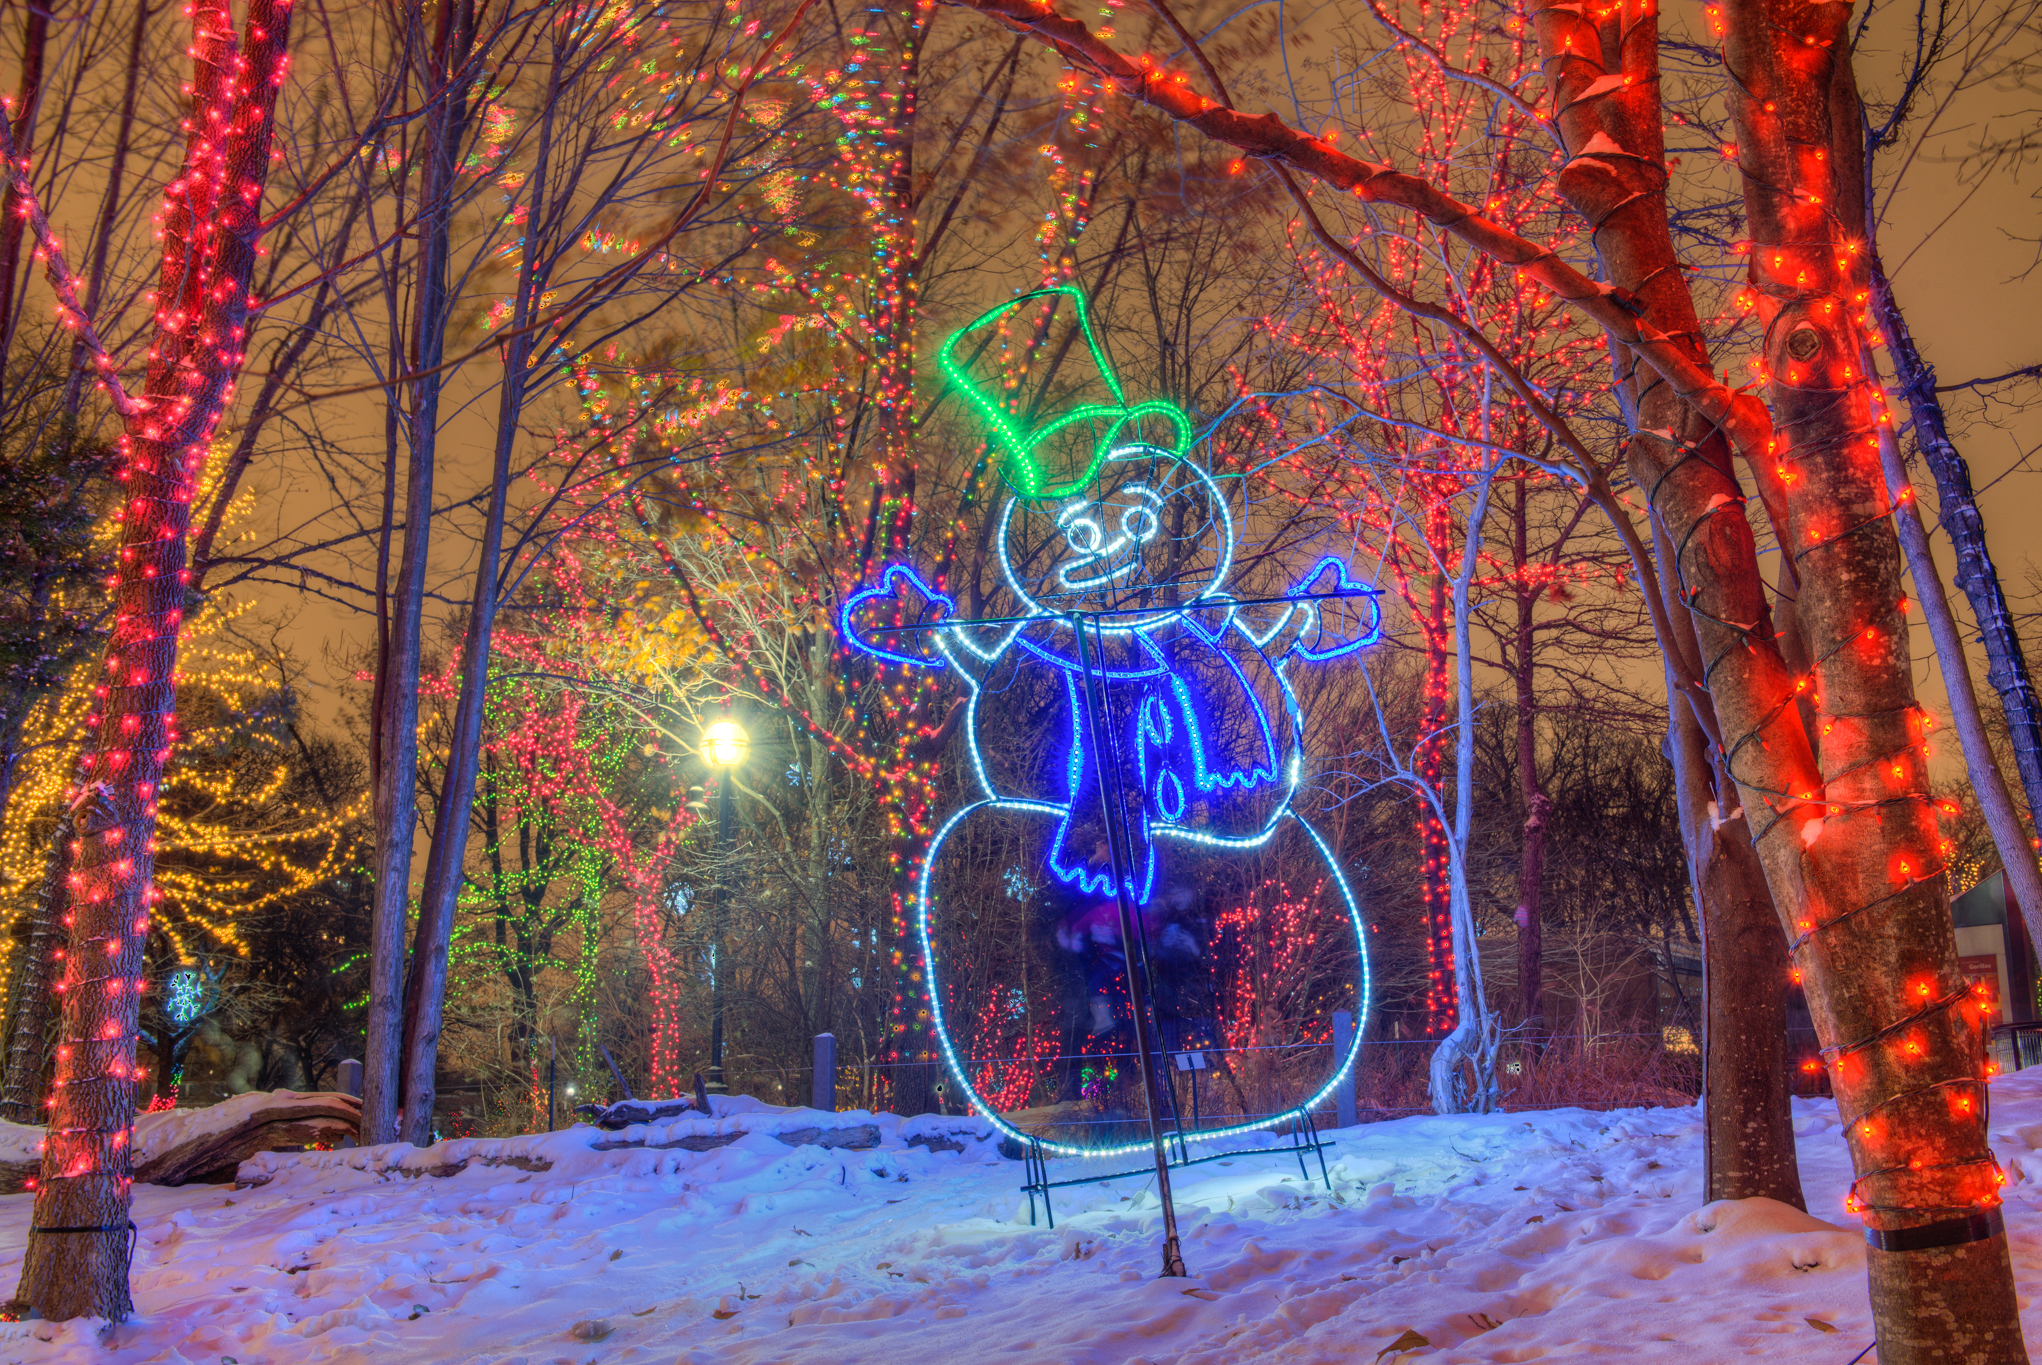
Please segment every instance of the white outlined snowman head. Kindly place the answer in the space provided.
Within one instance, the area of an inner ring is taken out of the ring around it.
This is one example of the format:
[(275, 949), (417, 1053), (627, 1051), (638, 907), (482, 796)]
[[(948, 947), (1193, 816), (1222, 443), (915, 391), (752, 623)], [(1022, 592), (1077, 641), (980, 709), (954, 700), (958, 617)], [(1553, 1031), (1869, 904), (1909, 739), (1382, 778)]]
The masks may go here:
[(1046, 614), (1114, 612), (1100, 624), (1109, 631), (1124, 631), (1156, 624), (1220, 592), (1231, 568), (1235, 538), (1224, 495), (1213, 477), (1191, 461), (1159, 447), (1137, 443), (1112, 449), (1099, 464), (1092, 484), (1061, 498), (1011, 497), (1002, 510), (996, 538), (1003, 574), (1026, 610)]

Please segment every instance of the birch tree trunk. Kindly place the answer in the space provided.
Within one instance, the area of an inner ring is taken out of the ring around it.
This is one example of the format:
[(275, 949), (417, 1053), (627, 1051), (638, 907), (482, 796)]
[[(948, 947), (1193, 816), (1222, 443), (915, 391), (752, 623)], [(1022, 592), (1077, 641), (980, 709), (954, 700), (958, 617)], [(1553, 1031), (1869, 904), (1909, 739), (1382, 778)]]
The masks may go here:
[[(2004, 869), (2006, 884), (2027, 925), (2033, 943), (2042, 927), (2042, 870), (1995, 757), (1972, 679), (1967, 651), (1934, 560), (1927, 528), (1923, 525), (1918, 505), (1904, 494), (1907, 480), (1893, 423), (1889, 420), (1876, 422), (1883, 472), (1890, 497), (1896, 498), (1896, 527), (1918, 603), (1929, 627), (1968, 778)], [(1886, 417), (1887, 407), (1882, 401), (1877, 410)]]
[(1455, 1026), (1434, 1052), (1430, 1064), (1431, 1095), (1435, 1114), (1491, 1113), (1501, 1106), (1495, 1068), (1500, 1042), (1500, 1018), (1488, 1009), (1473, 916), (1466, 855), (1472, 831), (1474, 797), (1475, 705), (1473, 681), (1470, 588), (1479, 565), (1483, 528), (1493, 491), (1495, 467), (1483, 472), (1465, 530), (1462, 560), (1450, 583), (1455, 675), (1454, 740), (1455, 772), (1454, 812), (1448, 836), (1449, 914), (1457, 1018)]
[[(2001, 700), (2033, 828), (2042, 820), (2042, 704), (1994, 562), (1987, 546), (1983, 517), (1977, 505), (1968, 466), (1950, 437), (1946, 416), (1936, 393), (1936, 373), (1920, 354), (1879, 261), (1875, 240), (1868, 239), (1872, 307), (1913, 422), (1916, 443), (1936, 483), (1938, 520), (1956, 553), (1955, 583), (1969, 603), (1988, 657), (1988, 682)], [(2042, 906), (2031, 908), (2025, 899), (2020, 902), (2032, 936), (2042, 924)]]
[(289, 0), (251, 0), (240, 39), (221, 0), (197, 0), (192, 9), (194, 74), (185, 159), (164, 200), (162, 264), (145, 393), (123, 436), (125, 499), (106, 665), (75, 801), (78, 848), (51, 1113), (17, 1302), (52, 1320), (90, 1315), (122, 1322), (131, 1308), (127, 1276), (137, 1030), (149, 912), (159, 783), (175, 739), (175, 668), (188, 576), (185, 563), (192, 497), (240, 364), (278, 90), (284, 78)]
[(364, 1064), (362, 1140), (366, 1146), (397, 1140), (406, 1008), (404, 943), (417, 819), (417, 731), (425, 589), (430, 556), (440, 399), (446, 377), (441, 371), (451, 303), (448, 279), (452, 218), (459, 154), (472, 108), (461, 77), (474, 38), (473, 4), (460, 0), (440, 6), (441, 24), (429, 63), (429, 112), (418, 215), (417, 294), (412, 330), (410, 408), (402, 423), (407, 457), (404, 536), (387, 628), (380, 633), (374, 704), (376, 733), (372, 769), (375, 880), (370, 949), (371, 982)]

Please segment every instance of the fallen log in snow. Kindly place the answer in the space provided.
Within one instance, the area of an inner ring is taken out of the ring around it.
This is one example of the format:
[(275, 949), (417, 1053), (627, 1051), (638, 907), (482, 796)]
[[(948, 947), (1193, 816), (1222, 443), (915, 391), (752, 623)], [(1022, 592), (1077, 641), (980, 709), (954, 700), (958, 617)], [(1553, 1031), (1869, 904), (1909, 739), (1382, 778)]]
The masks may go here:
[[(360, 1101), (344, 1093), (251, 1092), (206, 1108), (159, 1111), (137, 1114), (134, 1133), (134, 1180), (143, 1183), (167, 1185), (231, 1181), (238, 1164), (256, 1153), (331, 1146), (359, 1136)], [(41, 1128), (0, 1122), (0, 1194), (21, 1193), (40, 1172)]]
[(619, 1130), (636, 1125), (655, 1123), (686, 1115), (701, 1116), (703, 1112), (693, 1098), (682, 1097), (666, 1100), (643, 1100), (629, 1099), (606, 1105), (578, 1106), (574, 1112), (587, 1114), (591, 1123), (604, 1130)]
[(747, 1139), (769, 1139), (786, 1148), (813, 1146), (849, 1152), (920, 1147), (969, 1155), (991, 1155), (998, 1135), (989, 1121), (974, 1117), (929, 1115), (904, 1120), (892, 1114), (774, 1106), (747, 1096), (716, 1096), (705, 1115), (695, 1105), (654, 1123), (635, 1123), (614, 1130), (582, 1124), (560, 1131), (485, 1138), (448, 1138), (422, 1149), (402, 1143), (311, 1152), (258, 1152), (240, 1166), (236, 1185), (248, 1189), (308, 1170), (364, 1172), (387, 1178), (452, 1177), (477, 1168), (507, 1168), (523, 1173), (510, 1182), (522, 1184), (547, 1171), (555, 1178), (610, 1175), (629, 1170), (646, 1176), (689, 1170), (692, 1154), (713, 1151)]
[[(614, 1139), (599, 1139), (589, 1144), (592, 1150), (604, 1151), (632, 1149), (706, 1151), (734, 1143), (755, 1129), (726, 1125), (715, 1131), (688, 1131), (679, 1124), (665, 1124), (634, 1135), (627, 1129), (625, 1136)], [(869, 1150), (880, 1145), (880, 1130), (875, 1123), (841, 1125), (810, 1125), (769, 1130), (766, 1134), (791, 1147), (813, 1145), (829, 1149)], [(690, 1127), (709, 1129), (713, 1121)]]
[(238, 1164), (258, 1152), (334, 1146), (359, 1137), (361, 1100), (343, 1093), (251, 1092), (204, 1109), (162, 1111), (137, 1116), (134, 1178), (139, 1182), (163, 1185), (232, 1182)]

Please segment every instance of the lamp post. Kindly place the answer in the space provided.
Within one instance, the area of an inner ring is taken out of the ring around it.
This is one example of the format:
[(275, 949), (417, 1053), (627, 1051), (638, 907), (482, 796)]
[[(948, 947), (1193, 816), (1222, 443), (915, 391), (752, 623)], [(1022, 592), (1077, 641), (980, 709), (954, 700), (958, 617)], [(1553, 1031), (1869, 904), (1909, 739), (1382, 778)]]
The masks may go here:
[(748, 734), (735, 719), (727, 716), (710, 722), (703, 730), (701, 750), (707, 763), (718, 772), (718, 827), (717, 858), (711, 928), (711, 961), (712, 1011), (708, 1091), (718, 1094), (726, 1093), (723, 1062), (724, 1042), (724, 981), (721, 958), (724, 946), (726, 900), (726, 872), (731, 840), (732, 803), (731, 794), (736, 770), (744, 761), (748, 748)]

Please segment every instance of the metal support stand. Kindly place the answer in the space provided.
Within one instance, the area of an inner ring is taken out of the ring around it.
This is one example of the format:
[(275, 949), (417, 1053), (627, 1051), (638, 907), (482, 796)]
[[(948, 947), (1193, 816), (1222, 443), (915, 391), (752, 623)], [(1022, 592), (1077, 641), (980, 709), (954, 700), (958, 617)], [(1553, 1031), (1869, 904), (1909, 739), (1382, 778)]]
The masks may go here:
[[(1119, 764), (1111, 746), (1110, 726), (1104, 719), (1103, 685), (1092, 662), (1097, 640), (1088, 643), (1084, 620), (1074, 613), (1069, 619), (1077, 639), (1087, 722), (1093, 746), (1130, 999), (1136, 1044), (1163, 1218), (1162, 1276), (1183, 1277), (1187, 1274), (1182, 1256), (1169, 1177), (1169, 1164), (1161, 1124), (1161, 1101), (1158, 1092), (1156, 1051), (1150, 1032), (1150, 986), (1145, 942), (1140, 938), (1138, 919), (1130, 900), (1126, 877), (1131, 852), (1127, 849), (1118, 789)], [(1114, 778), (1115, 791), (1109, 798), (1108, 777)]]
[(1316, 1154), (1321, 1173), (1321, 1181), (1331, 1190), (1331, 1185), (1324, 1154), (1324, 1145), (1318, 1138), (1315, 1118), (1309, 1110), (1305, 1110), (1291, 1125), (1292, 1146), (1299, 1162), (1301, 1177), (1308, 1185), (1311, 1181), (1304, 1154), (1308, 1151)]
[[(1188, 1145), (1169, 1164), (1177, 1168), (1262, 1155), (1288, 1155), (1298, 1160), (1301, 1177), (1308, 1185), (1313, 1182), (1309, 1172), (1308, 1156), (1316, 1157), (1320, 1170), (1319, 1181), (1332, 1190), (1322, 1141), (1313, 1118), (1308, 1111), (1289, 1123), (1288, 1142), (1253, 1148), (1224, 1150), (1197, 1157), (1188, 1156)], [(1031, 1138), (1020, 1148), (1024, 1165), (1024, 1191), (1029, 1197), (1030, 1226), (1036, 1226), (1036, 1202), (1039, 1196), (1048, 1227), (1055, 1228), (1050, 1192), (1057, 1188), (1087, 1185), (1151, 1174), (1151, 1168), (1147, 1166), (1099, 1174), (1092, 1173), (1066, 1180), (1050, 1180), (1046, 1156), (1039, 1139)]]
[(1029, 1198), (1030, 1226), (1036, 1223), (1035, 1206), (1038, 1193), (1042, 1199), (1044, 1212), (1049, 1228), (1054, 1230), (1054, 1217), (1049, 1194), (1052, 1184), (1048, 1178), (1046, 1158), (1039, 1140), (1031, 1138), (1023, 1150), (1024, 1170), (1027, 1178), (1024, 1188)]

